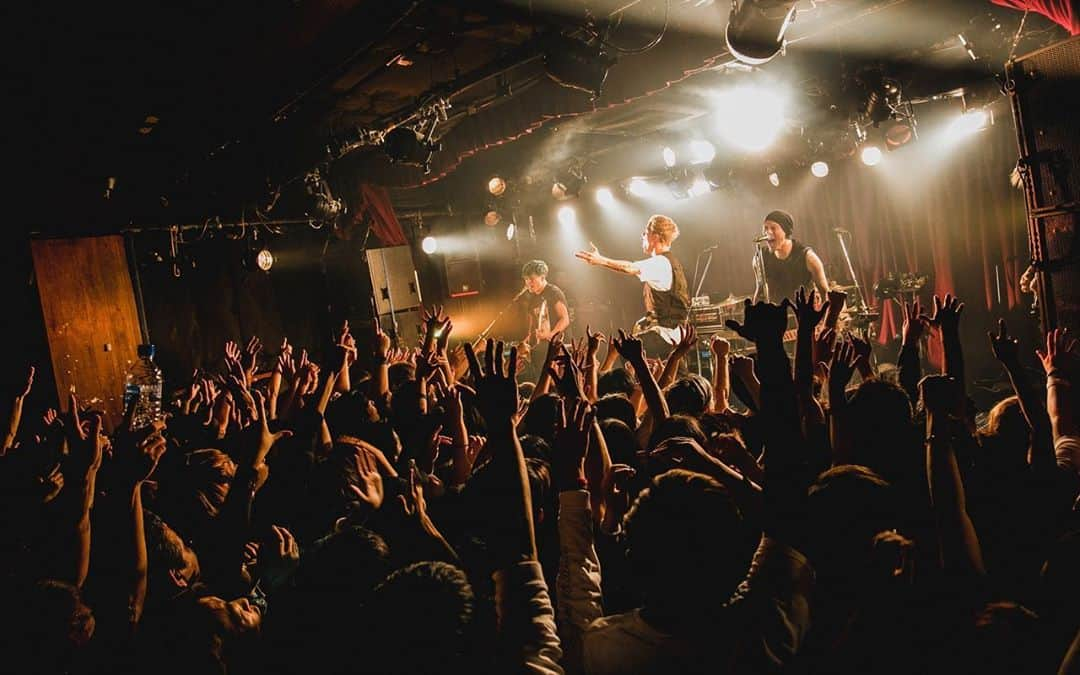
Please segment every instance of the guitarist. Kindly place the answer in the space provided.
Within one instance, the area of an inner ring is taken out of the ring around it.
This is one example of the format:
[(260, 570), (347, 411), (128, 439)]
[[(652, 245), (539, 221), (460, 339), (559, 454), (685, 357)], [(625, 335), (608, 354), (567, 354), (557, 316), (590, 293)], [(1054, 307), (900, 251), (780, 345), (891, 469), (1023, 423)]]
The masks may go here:
[(528, 333), (524, 341), (532, 347), (543, 341), (548, 340), (555, 334), (565, 331), (570, 323), (570, 319), (565, 295), (561, 289), (547, 281), (548, 265), (542, 260), (533, 260), (526, 263), (522, 269), (525, 302), (528, 321)]
[(649, 220), (642, 235), (642, 249), (647, 257), (637, 261), (614, 260), (601, 255), (593, 244), (588, 251), (578, 251), (575, 256), (589, 264), (603, 267), (621, 273), (638, 277), (643, 284), (645, 315), (634, 327), (634, 335), (642, 340), (646, 353), (652, 356), (666, 356), (671, 347), (681, 339), (680, 324), (687, 321), (690, 304), (688, 286), (683, 267), (671, 251), (672, 242), (679, 236), (679, 227), (670, 217), (655, 214)]

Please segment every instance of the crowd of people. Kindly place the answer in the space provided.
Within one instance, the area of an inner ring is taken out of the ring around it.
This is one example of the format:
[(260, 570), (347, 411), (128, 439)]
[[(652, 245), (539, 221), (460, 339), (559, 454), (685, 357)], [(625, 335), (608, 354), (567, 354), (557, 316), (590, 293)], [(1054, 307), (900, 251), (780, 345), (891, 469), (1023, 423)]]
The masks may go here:
[[(136, 430), (129, 415), (106, 434), (107, 420), (72, 394), (64, 412), (23, 410), (34, 374), (15, 398), (0, 460), (4, 526), (2, 668), (10, 673), (800, 673), (1075, 672), (1080, 665), (1080, 584), (1071, 579), (1080, 551), (1073, 505), (1080, 487), (1080, 436), (1074, 387), (1080, 379), (1080, 347), (1065, 331), (1052, 330), (1037, 351), (1046, 383), (1031, 381), (1021, 363), (1035, 355), (1035, 345), (1019, 345), (1003, 322), (987, 343), (1016, 391), (993, 407), (981, 429), (965, 389), (961, 302), (949, 296), (903, 308), (902, 346), (893, 369), (876, 369), (868, 344), (834, 328), (845, 296), (798, 292), (792, 302), (749, 304), (732, 329), (754, 345), (754, 357), (733, 354), (727, 341), (713, 337), (711, 381), (679, 367), (698, 339), (689, 326), (666, 359), (654, 363), (633, 336), (592, 333), (575, 344), (552, 335), (533, 381), (521, 381), (522, 356), (499, 342), (454, 345), (452, 319), (436, 307), (425, 313), (422, 345), (398, 348), (378, 324), (359, 336), (344, 325), (319, 364), (286, 342), (272, 355), (257, 341), (226, 345), (220, 372), (197, 372), (157, 423)], [(923, 375), (920, 344), (929, 338), (944, 344), (943, 373)], [(782, 343), (790, 311), (799, 324), (793, 362)]]

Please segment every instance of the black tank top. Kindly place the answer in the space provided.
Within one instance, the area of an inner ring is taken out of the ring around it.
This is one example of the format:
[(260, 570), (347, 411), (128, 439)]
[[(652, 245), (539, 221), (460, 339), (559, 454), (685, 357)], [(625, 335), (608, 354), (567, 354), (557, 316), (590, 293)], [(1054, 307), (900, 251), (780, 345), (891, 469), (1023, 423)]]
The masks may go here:
[(807, 253), (812, 249), (798, 241), (793, 240), (793, 245), (790, 255), (784, 259), (779, 259), (770, 252), (763, 252), (764, 266), (770, 301), (775, 304), (779, 304), (784, 297), (794, 300), (795, 291), (801, 286), (809, 290), (812, 282), (812, 278), (806, 262)]
[(672, 285), (668, 291), (658, 291), (651, 288), (648, 284), (644, 284), (644, 302), (647, 316), (654, 318), (659, 325), (668, 328), (675, 328), (679, 323), (687, 321), (690, 302), (688, 291), (688, 285), (683, 268), (677, 259), (670, 252), (660, 253), (670, 262), (672, 269)]

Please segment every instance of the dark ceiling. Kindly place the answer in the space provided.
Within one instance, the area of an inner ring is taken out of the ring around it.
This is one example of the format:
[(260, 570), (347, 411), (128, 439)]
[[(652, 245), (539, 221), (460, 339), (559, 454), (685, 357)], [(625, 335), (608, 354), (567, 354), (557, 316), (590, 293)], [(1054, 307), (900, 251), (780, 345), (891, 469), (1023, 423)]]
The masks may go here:
[[(496, 161), (513, 175), (545, 175), (574, 157), (602, 155), (635, 140), (684, 128), (710, 112), (705, 90), (723, 78), (747, 76), (743, 69), (731, 69), (722, 38), (729, 3), (709, 0), (525, 0), (501, 2), (310, 0), (250, 0), (229, 3), (189, 2), (182, 8), (159, 2), (49, 6), (23, 10), (9, 45), (16, 93), (9, 111), (17, 181), (8, 185), (17, 199), (19, 224), (34, 232), (114, 231), (125, 226), (198, 222), (213, 215), (231, 220), (272, 203), (275, 192), (289, 191), (308, 170), (320, 166), (334, 188), (347, 194), (364, 182), (394, 187), (395, 200), (412, 208), (450, 199), (464, 177), (487, 172)], [(852, 101), (851, 75), (879, 63), (904, 82), (907, 96), (928, 96), (958, 87), (993, 86), (992, 65), (1003, 62), (1022, 15), (979, 0), (802, 0), (787, 53), (761, 68), (771, 76), (797, 85), (796, 123), (810, 130), (843, 126)], [(558, 85), (546, 76), (542, 56), (557, 36), (586, 37), (592, 29), (625, 51), (663, 35), (657, 46), (643, 53), (619, 53), (599, 99)], [(381, 147), (364, 143), (441, 100), (450, 104), (432, 135), (442, 143), (428, 174), (413, 166), (390, 165)], [(1019, 51), (1065, 36), (1063, 30), (1035, 15), (1027, 18)], [(966, 31), (986, 50), (986, 62), (972, 62), (955, 36)], [(271, 216), (293, 217), (286, 197)], [(115, 177), (115, 187), (105, 199), (108, 177)]]

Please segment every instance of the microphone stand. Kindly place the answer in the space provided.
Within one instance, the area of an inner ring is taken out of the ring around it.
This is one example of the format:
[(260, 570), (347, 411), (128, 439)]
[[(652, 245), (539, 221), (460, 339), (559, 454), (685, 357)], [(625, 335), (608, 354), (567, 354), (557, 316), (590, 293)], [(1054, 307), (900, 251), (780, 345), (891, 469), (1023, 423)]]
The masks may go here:
[(866, 310), (869, 306), (864, 297), (862, 289), (856, 276), (848, 250), (844, 239), (843, 232), (835, 232), (838, 237), (849, 274), (853, 282), (860, 305), (860, 310)]
[(760, 242), (755, 242), (755, 253), (754, 257), (755, 261), (755, 275), (756, 287), (753, 300), (755, 303), (759, 300), (758, 293), (763, 293), (763, 298), (764, 302), (770, 302), (767, 278), (766, 278), (762, 244), (767, 242), (762, 241)]
[(486, 327), (481, 332), (473, 343), (474, 347), (481, 341), (486, 339), (491, 330), (507, 310), (517, 302), (527, 289), (523, 289), (523, 291), (514, 296), (508, 304), (504, 306)]

